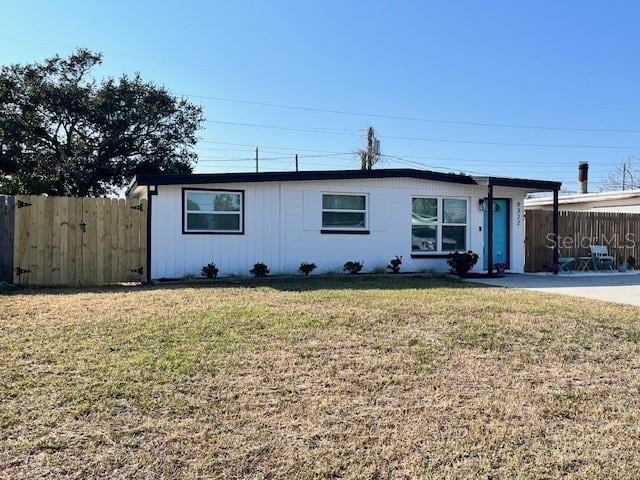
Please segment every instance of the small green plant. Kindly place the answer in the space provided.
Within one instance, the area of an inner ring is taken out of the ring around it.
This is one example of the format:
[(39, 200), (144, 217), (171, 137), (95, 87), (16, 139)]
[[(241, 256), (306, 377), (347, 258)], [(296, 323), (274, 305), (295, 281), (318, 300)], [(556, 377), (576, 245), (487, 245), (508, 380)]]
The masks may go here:
[(253, 276), (258, 278), (263, 277), (264, 277), (269, 274), (270, 271), (267, 265), (261, 262), (257, 262), (259, 263), (255, 263), (253, 267), (250, 271), (250, 272)]
[(400, 266), (402, 263), (402, 256), (396, 256), (395, 258), (390, 261), (386, 268), (392, 273), (396, 274), (400, 272)]
[(355, 274), (359, 273), (362, 269), (364, 264), (362, 263), (364, 262), (353, 261), (349, 261), (345, 263), (343, 267), (343, 271), (351, 274)]
[(450, 268), (451, 273), (453, 273), (459, 276), (463, 276), (467, 274), (473, 267), (477, 263), (479, 256), (475, 253), (471, 251), (465, 252), (455, 252), (449, 255), (447, 262)]
[(202, 267), (202, 275), (207, 278), (210, 279), (216, 278), (218, 274), (219, 270), (215, 264), (211, 263), (210, 263)]
[(627, 259), (626, 264), (627, 262), (627, 266), (630, 270), (634, 270), (636, 265), (636, 260), (633, 256), (629, 256)]
[(386, 272), (386, 267), (383, 265), (377, 265), (371, 269), (371, 273), (378, 274), (385, 274)]
[(307, 276), (314, 270), (317, 268), (316, 264), (314, 263), (302, 262), (299, 267), (298, 271), (306, 276)]

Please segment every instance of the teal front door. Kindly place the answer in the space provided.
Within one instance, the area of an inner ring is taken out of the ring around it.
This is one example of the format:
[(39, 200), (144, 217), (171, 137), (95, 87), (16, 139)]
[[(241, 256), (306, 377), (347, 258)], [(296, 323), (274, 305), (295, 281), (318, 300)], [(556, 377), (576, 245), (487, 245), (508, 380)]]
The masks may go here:
[[(493, 205), (493, 263), (494, 267), (498, 263), (510, 263), (509, 240), (509, 209), (510, 205), (508, 199), (493, 199)], [(484, 210), (484, 225), (483, 229), (484, 233), (484, 269), (488, 269), (488, 211)], [(488, 201), (485, 198), (485, 205), (488, 205)]]

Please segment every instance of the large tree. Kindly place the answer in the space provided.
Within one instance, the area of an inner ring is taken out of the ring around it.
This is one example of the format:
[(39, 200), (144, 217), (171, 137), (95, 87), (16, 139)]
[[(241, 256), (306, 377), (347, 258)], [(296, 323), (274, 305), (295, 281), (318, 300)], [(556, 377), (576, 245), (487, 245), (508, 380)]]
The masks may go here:
[(184, 99), (173, 96), (166, 89), (144, 81), (137, 75), (97, 81), (91, 75), (92, 68), (101, 63), (102, 55), (81, 48), (67, 58), (57, 56), (36, 64), (4, 66), (0, 72), (0, 193), (99, 196), (117, 192), (137, 173), (190, 173), (197, 158), (194, 148), (197, 141), (196, 134), (203, 121), (202, 109)]

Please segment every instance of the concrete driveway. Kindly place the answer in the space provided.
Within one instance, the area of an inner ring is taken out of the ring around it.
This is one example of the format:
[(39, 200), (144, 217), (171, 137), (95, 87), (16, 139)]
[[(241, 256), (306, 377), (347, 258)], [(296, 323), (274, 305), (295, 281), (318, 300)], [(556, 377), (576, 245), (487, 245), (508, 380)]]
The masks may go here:
[(470, 282), (502, 287), (515, 288), (587, 298), (632, 305), (640, 306), (640, 272), (633, 272), (622, 274), (610, 274), (606, 273), (585, 275), (575, 274), (553, 275), (527, 274), (509, 274), (502, 278), (472, 279), (467, 280)]

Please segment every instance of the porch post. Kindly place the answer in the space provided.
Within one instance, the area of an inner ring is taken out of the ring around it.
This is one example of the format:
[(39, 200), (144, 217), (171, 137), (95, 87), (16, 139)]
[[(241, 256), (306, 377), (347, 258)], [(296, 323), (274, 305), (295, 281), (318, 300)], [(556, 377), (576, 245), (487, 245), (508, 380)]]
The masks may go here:
[(553, 239), (554, 243), (553, 256), (553, 273), (558, 275), (559, 271), (559, 245), (558, 241), (559, 233), (559, 192), (557, 188), (553, 190)]
[(493, 197), (493, 186), (489, 178), (488, 192), (487, 203), (487, 221), (487, 241), (486, 250), (488, 258), (487, 259), (487, 263), (488, 275), (492, 275), (493, 271), (493, 213), (494, 208)]

